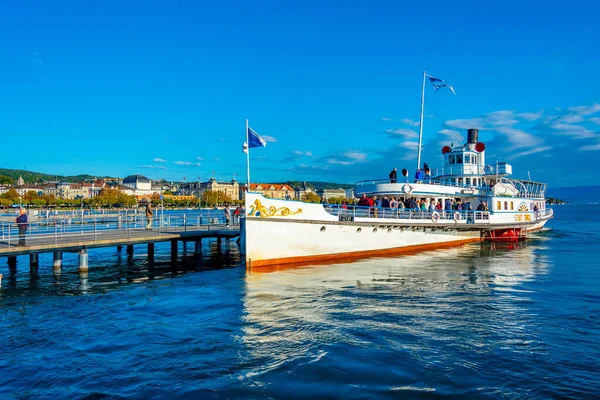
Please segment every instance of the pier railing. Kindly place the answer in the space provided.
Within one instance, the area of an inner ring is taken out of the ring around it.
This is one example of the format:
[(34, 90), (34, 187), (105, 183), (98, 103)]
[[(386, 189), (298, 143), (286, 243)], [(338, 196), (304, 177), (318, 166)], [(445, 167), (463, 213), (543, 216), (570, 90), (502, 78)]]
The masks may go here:
[[(135, 231), (145, 231), (147, 224), (146, 216), (138, 213), (129, 215), (123, 214), (104, 216), (97, 214), (85, 215), (68, 215), (63, 218), (42, 218), (29, 222), (25, 238), (27, 245), (47, 243), (56, 243), (59, 239), (83, 237), (87, 240), (91, 237), (95, 240), (108, 237), (116, 233), (122, 235), (124, 231), (130, 238)], [(153, 233), (158, 235), (175, 231), (179, 232), (200, 229), (222, 229), (226, 222), (224, 212), (218, 211), (213, 213), (207, 212), (186, 213), (174, 215), (169, 214), (161, 215), (155, 215), (151, 225)], [(0, 247), (14, 246), (19, 243), (19, 228), (17, 223), (13, 221), (1, 220), (0, 225)], [(231, 215), (231, 226), (239, 225), (239, 217)]]

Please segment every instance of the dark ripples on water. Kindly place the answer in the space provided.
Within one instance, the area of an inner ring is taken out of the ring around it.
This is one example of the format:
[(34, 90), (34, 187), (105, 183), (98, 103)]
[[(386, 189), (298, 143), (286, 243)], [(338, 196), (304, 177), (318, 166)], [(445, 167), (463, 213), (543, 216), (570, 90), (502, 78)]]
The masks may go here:
[(157, 246), (158, 267), (149, 273), (141, 246), (131, 260), (110, 249), (90, 253), (90, 275), (81, 277), (76, 270), (76, 258), (66, 259), (61, 276), (53, 275), (50, 257), (42, 259), (38, 278), (31, 278), (25, 261), (13, 276), (4, 264), (0, 268), (5, 277), (0, 294), (0, 332), (2, 343), (0, 362), (0, 396), (19, 398), (433, 398), (441, 397), (516, 398), (595, 397), (600, 387), (600, 305), (598, 249), (600, 226), (598, 207), (578, 208), (566, 206), (558, 208), (549, 228), (526, 243), (498, 245), (483, 244), (389, 259), (373, 259), (347, 264), (316, 266), (265, 273), (247, 273), (240, 265), (235, 242), (206, 242), (202, 258), (187, 257), (174, 273), (168, 266), (168, 247)]

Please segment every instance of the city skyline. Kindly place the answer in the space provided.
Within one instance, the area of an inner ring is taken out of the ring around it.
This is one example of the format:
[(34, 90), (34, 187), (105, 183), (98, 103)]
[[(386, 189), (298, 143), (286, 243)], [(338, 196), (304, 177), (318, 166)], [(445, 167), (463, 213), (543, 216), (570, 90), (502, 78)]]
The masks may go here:
[(242, 151), (245, 121), (268, 142), (266, 148), (251, 149), (251, 181), (270, 182), (297, 180), (351, 183), (364, 179), (385, 178), (392, 168), (415, 170), (422, 70), (451, 83), (457, 94), (427, 85), (422, 159), (432, 167), (441, 165), (441, 146), (465, 142), (467, 128), (480, 128), (480, 140), (486, 143), (487, 162), (505, 161), (513, 164), (516, 177), (546, 182), (553, 187), (584, 185), (594, 182), (600, 148), (600, 83), (594, 76), (600, 65), (596, 38), (600, 32), (594, 19), (600, 8), (594, 1), (545, 7), (540, 3), (505, 2), (499, 7), (469, 1), (450, 5), (440, 1), (424, 5), (387, 2), (371, 7), (359, 2), (283, 4), (278, 2), (221, 4), (139, 2), (88, 4), (69, 2), (59, 9), (54, 5), (36, 1), (26, 4), (8, 3), (1, 18), (0, 74), (3, 88), (0, 104), (1, 131), (6, 139), (0, 167), (64, 175), (79, 174), (127, 176), (133, 174), (171, 181), (205, 181), (212, 178), (245, 182), (245, 157)]

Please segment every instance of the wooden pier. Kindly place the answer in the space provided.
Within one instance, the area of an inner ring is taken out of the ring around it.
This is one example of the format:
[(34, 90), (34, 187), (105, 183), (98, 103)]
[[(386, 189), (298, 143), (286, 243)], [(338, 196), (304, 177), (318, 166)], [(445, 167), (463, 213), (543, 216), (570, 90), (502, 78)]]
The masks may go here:
[(26, 235), (26, 246), (17, 246), (16, 240), (6, 241), (0, 238), (0, 257), (8, 257), (8, 266), (15, 269), (18, 255), (29, 255), (30, 268), (38, 268), (38, 254), (43, 253), (53, 253), (53, 266), (56, 270), (62, 267), (62, 252), (75, 252), (79, 254), (79, 271), (85, 271), (89, 270), (88, 259), (88, 249), (114, 246), (118, 247), (127, 246), (127, 253), (133, 253), (133, 245), (147, 244), (148, 248), (148, 262), (152, 264), (154, 260), (154, 244), (160, 242), (171, 242), (171, 263), (176, 265), (178, 258), (178, 241), (196, 242), (195, 253), (201, 252), (201, 240), (205, 238), (229, 239), (239, 237), (240, 233), (239, 226), (211, 225), (199, 225), (197, 226), (177, 226), (152, 230), (147, 230), (143, 228), (131, 229), (112, 229), (88, 231), (84, 230), (80, 232), (75, 231), (63, 232), (55, 234)]

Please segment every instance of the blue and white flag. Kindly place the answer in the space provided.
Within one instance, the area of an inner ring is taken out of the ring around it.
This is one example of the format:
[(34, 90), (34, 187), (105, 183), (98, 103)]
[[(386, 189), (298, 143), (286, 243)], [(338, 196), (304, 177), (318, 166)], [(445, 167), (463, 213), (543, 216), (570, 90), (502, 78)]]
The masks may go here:
[(262, 147), (266, 147), (266, 141), (255, 132), (252, 128), (248, 127), (248, 133), (247, 131), (248, 139), (248, 148)]
[(431, 83), (436, 91), (441, 88), (444, 87), (448, 87), (452, 92), (452, 93), (456, 95), (456, 94), (452, 86), (447, 82), (443, 80), (427, 75)]

